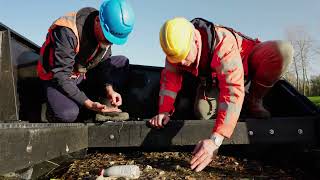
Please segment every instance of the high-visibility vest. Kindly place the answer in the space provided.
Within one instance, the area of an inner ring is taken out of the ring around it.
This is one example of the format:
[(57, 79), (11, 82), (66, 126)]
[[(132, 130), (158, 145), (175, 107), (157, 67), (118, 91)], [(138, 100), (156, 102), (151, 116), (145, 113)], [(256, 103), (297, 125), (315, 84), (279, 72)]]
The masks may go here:
[(77, 13), (73, 12), (65, 15), (56, 20), (50, 27), (45, 41), (40, 50), (40, 58), (38, 62), (37, 68), (38, 76), (43, 80), (48, 80), (52, 79), (54, 73), (49, 70), (53, 67), (54, 59), (54, 57), (53, 52), (54, 54), (54, 50), (52, 47), (54, 40), (52, 36), (52, 31), (57, 27), (66, 27), (72, 30), (75, 35), (77, 39), (77, 47), (75, 48), (75, 52), (78, 53), (79, 51), (80, 43), (78, 31), (76, 24), (76, 14)]

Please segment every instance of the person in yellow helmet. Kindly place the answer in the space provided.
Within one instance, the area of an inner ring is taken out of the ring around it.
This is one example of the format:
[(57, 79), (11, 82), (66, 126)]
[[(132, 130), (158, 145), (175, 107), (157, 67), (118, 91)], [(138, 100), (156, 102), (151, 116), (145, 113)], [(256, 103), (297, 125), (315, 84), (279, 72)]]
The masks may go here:
[(263, 98), (274, 84), (277, 82), (282, 74), (287, 68), (293, 57), (293, 49), (290, 43), (282, 41), (270, 41), (262, 42), (257, 39), (253, 39), (228, 27), (220, 26), (201, 18), (195, 18), (190, 23), (187, 19), (180, 17), (176, 17), (165, 22), (160, 31), (160, 43), (163, 50), (166, 55), (166, 60), (165, 67), (161, 74), (159, 100), (159, 114), (150, 119), (149, 122), (154, 127), (161, 128), (170, 121), (170, 116), (174, 111), (174, 104), (177, 94), (181, 88), (183, 77), (183, 73), (187, 72), (198, 78), (199, 82), (194, 109), (194, 114), (200, 119), (209, 119), (215, 116), (216, 122), (211, 135), (208, 139), (201, 140), (196, 146), (193, 152), (193, 157), (191, 161), (191, 168), (200, 171), (206, 167), (216, 155), (219, 147), (225, 138), (230, 138), (234, 130), (241, 111), (245, 95), (244, 85), (246, 81), (251, 80), (247, 101), (247, 115), (257, 118), (270, 118), (270, 112), (265, 109), (263, 105)]

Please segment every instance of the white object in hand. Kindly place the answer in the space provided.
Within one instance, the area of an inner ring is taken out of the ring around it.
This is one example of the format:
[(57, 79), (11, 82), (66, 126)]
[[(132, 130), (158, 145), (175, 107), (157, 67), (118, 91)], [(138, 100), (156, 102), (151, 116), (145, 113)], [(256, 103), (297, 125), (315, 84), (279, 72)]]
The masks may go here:
[(139, 178), (140, 174), (140, 170), (138, 166), (136, 165), (120, 165), (116, 166), (113, 166), (106, 169), (105, 169), (103, 174), (104, 176), (113, 177), (121, 177), (135, 179)]

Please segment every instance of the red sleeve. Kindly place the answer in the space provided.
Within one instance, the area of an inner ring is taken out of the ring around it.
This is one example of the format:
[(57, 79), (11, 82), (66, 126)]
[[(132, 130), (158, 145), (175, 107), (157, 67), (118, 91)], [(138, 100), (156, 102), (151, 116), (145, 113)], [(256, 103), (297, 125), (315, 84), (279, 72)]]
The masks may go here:
[(162, 70), (161, 75), (160, 83), (159, 102), (159, 113), (162, 113), (167, 112), (171, 114), (173, 113), (174, 109), (174, 103), (178, 92), (181, 88), (182, 81), (182, 77), (181, 73), (177, 71), (176, 67), (166, 61), (166, 64), (164, 69)]
[(213, 131), (224, 136), (225, 137), (230, 138), (233, 132), (238, 120), (242, 106), (244, 97), (244, 74), (241, 56), (236, 40), (232, 34), (228, 31), (223, 31), (218, 34), (220, 40), (216, 47), (212, 62), (214, 67), (216, 68), (217, 76), (219, 83), (219, 90), (220, 90), (218, 102), (218, 109), (215, 127), (214, 127)]

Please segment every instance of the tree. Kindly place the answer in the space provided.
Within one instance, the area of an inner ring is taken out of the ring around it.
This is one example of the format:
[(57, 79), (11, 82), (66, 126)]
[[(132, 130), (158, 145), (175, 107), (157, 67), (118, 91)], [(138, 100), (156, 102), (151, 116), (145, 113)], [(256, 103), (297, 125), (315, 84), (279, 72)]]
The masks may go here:
[(310, 87), (311, 91), (310, 96), (319, 96), (320, 94), (320, 75), (316, 76), (312, 76), (310, 79), (310, 85), (311, 85)]
[(305, 95), (307, 94), (307, 90), (310, 83), (309, 81), (308, 74), (308, 68), (310, 59), (312, 55), (312, 49), (314, 45), (314, 41), (312, 39), (310, 35), (305, 29), (305, 28), (301, 26), (296, 26), (298, 27), (293, 27), (287, 30), (287, 38), (291, 43), (293, 46), (295, 52), (294, 53), (292, 66), (291, 68), (295, 75), (296, 82), (295, 85), (298, 90)]

